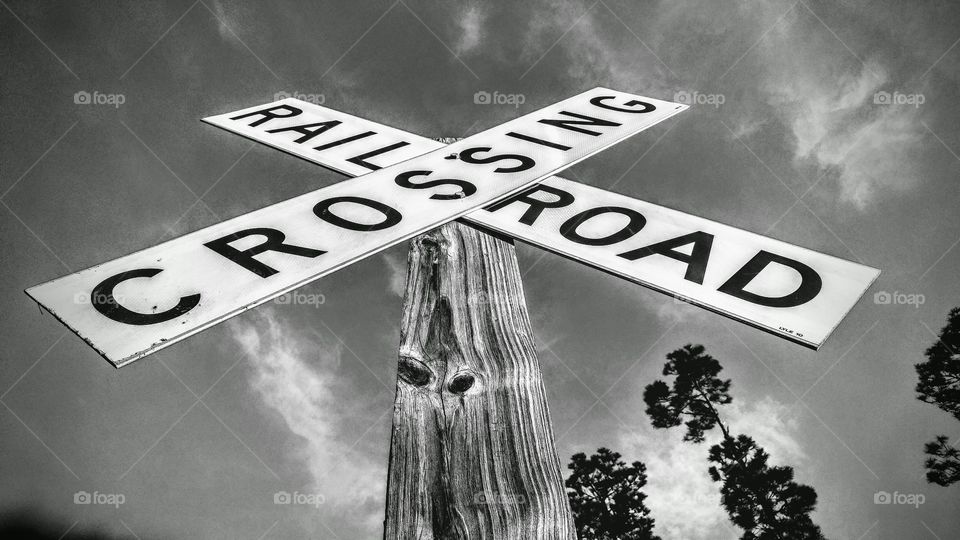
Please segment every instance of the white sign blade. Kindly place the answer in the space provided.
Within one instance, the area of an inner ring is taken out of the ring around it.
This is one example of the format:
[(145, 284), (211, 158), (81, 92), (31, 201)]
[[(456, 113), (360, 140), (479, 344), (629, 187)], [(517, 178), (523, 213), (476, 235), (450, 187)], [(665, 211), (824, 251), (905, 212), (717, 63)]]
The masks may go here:
[(504, 233), (674, 297), (702, 307), (814, 349), (819, 348), (879, 275), (879, 270), (689, 214), (553, 176), (537, 186), (465, 216), (467, 220)]
[[(128, 363), (381, 250), (525, 188), (687, 108), (682, 105), (596, 88), (424, 155), (226, 221), (127, 256), (27, 289), (27, 293), (118, 367)], [(328, 133), (338, 125), (324, 116), (326, 109), (280, 102), (206, 119), (225, 128), (289, 151), (306, 146), (317, 152), (334, 151), (362, 138), (356, 134), (331, 140)]]
[[(469, 222), (481, 225), (753, 326), (811, 348), (819, 348), (877, 277), (878, 270), (667, 208), (552, 176), (534, 188), (462, 217)], [(305, 150), (301, 147), (284, 148), (299, 157), (355, 177), (377, 166), (363, 158), (374, 154), (381, 167), (440, 148), (443, 143), (327, 108), (323, 113), (329, 121), (337, 121), (340, 137), (358, 133), (372, 133), (337, 154)], [(263, 136), (250, 137), (263, 143)]]

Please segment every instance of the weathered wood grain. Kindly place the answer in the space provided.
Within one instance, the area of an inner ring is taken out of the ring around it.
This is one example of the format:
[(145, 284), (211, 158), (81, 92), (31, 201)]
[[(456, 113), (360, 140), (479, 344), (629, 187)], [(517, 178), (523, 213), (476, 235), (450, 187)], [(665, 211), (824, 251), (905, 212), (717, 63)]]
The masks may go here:
[(384, 535), (386, 539), (576, 539), (556, 449), (533, 334), (525, 304), (513, 243), (455, 221), (416, 238), (410, 244), (402, 325), (397, 390), (393, 422)]

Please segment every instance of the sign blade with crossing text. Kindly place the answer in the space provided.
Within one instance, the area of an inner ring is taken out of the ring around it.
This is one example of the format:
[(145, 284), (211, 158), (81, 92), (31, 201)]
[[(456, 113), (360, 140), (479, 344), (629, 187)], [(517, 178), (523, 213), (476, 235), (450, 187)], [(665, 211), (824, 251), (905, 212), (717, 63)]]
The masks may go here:
[[(879, 274), (879, 270), (698, 217), (554, 176), (523, 192), (463, 216), (463, 220), (483, 226), (756, 327), (811, 348), (819, 348)], [(303, 135), (284, 128), (294, 120), (276, 122), (269, 132), (243, 133), (252, 139), (280, 148), (294, 155), (354, 177), (445, 146), (440, 142), (341, 112), (289, 98), (278, 103), (311, 110), (317, 120), (332, 126), (327, 137), (334, 140), (351, 139), (336, 152), (320, 151), (290, 142)], [(229, 114), (204, 120), (230, 130)]]
[[(194, 232), (145, 250), (27, 289), (27, 293), (113, 363), (117, 368), (372, 254), (521, 190), (687, 108), (683, 105), (645, 98), (602, 88), (596, 88), (447, 146), (347, 181), (302, 195)], [(249, 137), (265, 135), (284, 136), (272, 145), (288, 151), (307, 146), (316, 152), (342, 152), (350, 142), (366, 137), (361, 132), (329, 139), (336, 125), (313, 110), (279, 102), (235, 112), (220, 118), (222, 126)], [(374, 155), (354, 161), (369, 164)]]

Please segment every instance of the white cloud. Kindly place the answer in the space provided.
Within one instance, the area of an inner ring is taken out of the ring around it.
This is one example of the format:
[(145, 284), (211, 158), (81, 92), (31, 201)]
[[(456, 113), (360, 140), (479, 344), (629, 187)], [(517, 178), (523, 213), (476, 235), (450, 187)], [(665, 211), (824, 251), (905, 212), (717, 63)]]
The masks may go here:
[(486, 17), (485, 13), (475, 4), (464, 9), (459, 15), (456, 22), (460, 30), (459, 38), (456, 43), (454, 49), (457, 55), (462, 55), (471, 52), (481, 45), (481, 42), (484, 35), (484, 29), (483, 27)]
[(873, 58), (861, 63), (817, 21), (807, 20), (801, 13), (787, 19), (765, 38), (758, 49), (762, 97), (780, 115), (795, 139), (794, 157), (799, 165), (812, 159), (821, 171), (835, 169), (840, 200), (863, 210), (874, 198), (915, 187), (919, 181), (914, 166), (915, 152), (919, 148), (923, 131), (918, 107), (874, 103), (874, 95), (885, 88), (891, 92), (904, 89), (887, 88), (891, 78), (886, 68)]
[(701, 323), (714, 315), (703, 308), (680, 300), (672, 297), (665, 296), (657, 301), (656, 315), (661, 322), (666, 325), (672, 325), (678, 323), (690, 324), (697, 320)]
[[(910, 94), (918, 89), (892, 87), (889, 70), (867, 51), (859, 53), (867, 59), (864, 65), (804, 7), (788, 0), (757, 3), (753, 1), (702, 3), (680, 1), (646, 12), (644, 20), (637, 23), (623, 7), (609, 6), (631, 25), (631, 29), (664, 61), (686, 67), (676, 74), (659, 61), (600, 3), (579, 20), (586, 6), (538, 3), (525, 43), (525, 56), (531, 64), (562, 35), (551, 55), (563, 54), (569, 80), (593, 80), (631, 91), (671, 99), (677, 90), (725, 93), (725, 103), (722, 109), (726, 122), (739, 138), (748, 138), (776, 119), (783, 123), (793, 137), (792, 152), (796, 169), (813, 163), (822, 173), (834, 171), (836, 199), (862, 210), (875, 199), (915, 187), (920, 180), (915, 170), (916, 154), (925, 132), (920, 121), (921, 108), (904, 105), (875, 105), (874, 93), (880, 90)], [(702, 54), (703, 47), (724, 47), (731, 63), (744, 53), (730, 72), (718, 79), (725, 68), (704, 64), (710, 57)]]
[(310, 484), (303, 486), (289, 486), (289, 491), (322, 493), (328, 505), (352, 510), (369, 509), (367, 513), (360, 516), (372, 531), (380, 531), (384, 495), (385, 463), (372, 463), (352, 448), (356, 434), (346, 429), (356, 418), (339, 406), (347, 392), (336, 372), (341, 356), (341, 347), (322, 342), (320, 336), (313, 336), (308, 340), (287, 328), (272, 309), (262, 307), (256, 312), (256, 323), (231, 322), (232, 335), (250, 361), (249, 384), (264, 406), (279, 416), (296, 440), (286, 458), (304, 464), (310, 473)]
[[(732, 525), (720, 502), (719, 485), (711, 480), (708, 473), (709, 463), (707, 459), (710, 446), (719, 442), (721, 436), (718, 429), (709, 434), (706, 441), (697, 445), (682, 441), (684, 426), (665, 430), (652, 428), (648, 423), (640, 432), (628, 431), (620, 432), (619, 443), (625, 461), (639, 460), (647, 465), (648, 482), (644, 490), (648, 496), (646, 502), (655, 521), (655, 532), (665, 540), (696, 539), (729, 539), (739, 537), (739, 529)], [(769, 397), (764, 398), (746, 407), (736, 400), (732, 404), (722, 408), (721, 414), (733, 433), (750, 435), (770, 454), (771, 464), (798, 466), (807, 460), (797, 437), (798, 426), (795, 421), (786, 419), (790, 407)]]
[(403, 297), (405, 290), (407, 271), (407, 262), (404, 256), (389, 252), (384, 252), (383, 258), (388, 270), (388, 291), (396, 296)]
[(565, 55), (563, 61), (566, 66), (565, 78), (570, 81), (599, 81), (612, 87), (664, 98), (674, 93), (668, 82), (675, 77), (669, 70), (647, 47), (655, 50), (658, 46), (648, 34), (641, 44), (635, 30), (623, 26), (623, 14), (616, 12), (617, 7), (598, 4), (593, 6), (574, 3), (540, 2), (534, 5), (528, 29), (524, 37), (523, 61), (537, 69), (546, 69), (538, 63), (548, 64), (557, 55)]

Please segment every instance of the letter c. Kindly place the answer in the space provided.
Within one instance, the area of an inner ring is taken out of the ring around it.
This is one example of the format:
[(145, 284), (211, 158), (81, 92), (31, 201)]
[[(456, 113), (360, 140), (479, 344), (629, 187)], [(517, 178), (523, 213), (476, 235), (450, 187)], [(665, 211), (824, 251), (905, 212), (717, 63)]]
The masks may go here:
[(131, 279), (144, 277), (149, 278), (154, 276), (163, 270), (155, 268), (147, 268), (123, 272), (106, 279), (96, 286), (91, 293), (91, 303), (96, 310), (103, 315), (115, 321), (132, 325), (147, 325), (165, 322), (178, 317), (196, 307), (199, 303), (201, 295), (197, 294), (181, 297), (177, 305), (170, 309), (159, 313), (145, 314), (132, 311), (120, 305), (113, 296), (113, 291), (118, 284)]

